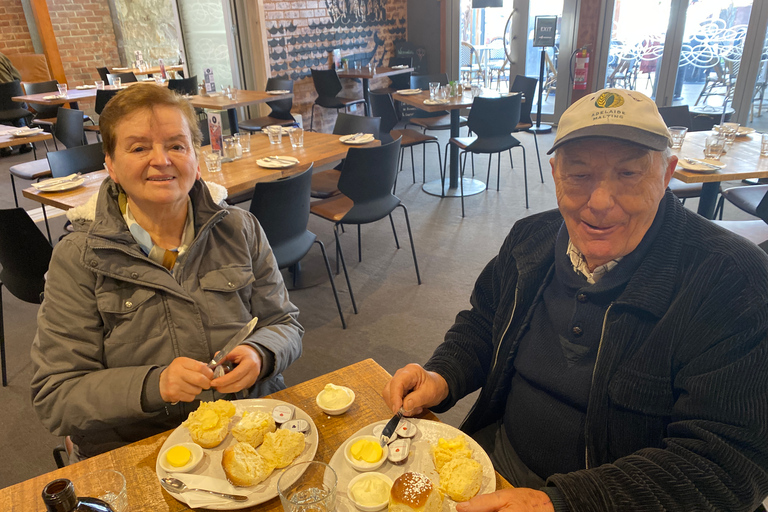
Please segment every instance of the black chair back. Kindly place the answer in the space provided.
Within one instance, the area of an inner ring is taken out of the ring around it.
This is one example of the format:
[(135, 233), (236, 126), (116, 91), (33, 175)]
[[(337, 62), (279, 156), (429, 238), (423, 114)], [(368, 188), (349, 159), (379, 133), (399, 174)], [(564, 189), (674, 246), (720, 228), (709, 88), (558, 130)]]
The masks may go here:
[(71, 148), (81, 146), (85, 143), (84, 124), (83, 116), (84, 112), (80, 110), (63, 108), (59, 108), (57, 114), (57, 119), (54, 131), (56, 138), (63, 143), (66, 148)]
[(361, 148), (353, 147), (348, 151), (341, 173), (338, 184), (339, 190), (354, 202), (354, 206), (344, 217), (341, 222), (352, 224), (362, 224), (376, 221), (390, 214), (400, 201), (392, 192), (397, 172), (397, 165), (399, 156), (401, 137), (393, 142), (376, 147)]
[(381, 132), (388, 134), (396, 126), (399, 121), (392, 97), (388, 94), (371, 91), (369, 94), (372, 115), (381, 119)]
[(96, 93), (95, 106), (94, 108), (96, 113), (100, 115), (105, 107), (109, 100), (117, 94), (121, 90), (97, 90)]
[(97, 71), (99, 75), (101, 80), (106, 84), (110, 83), (109, 82), (108, 77), (109, 71), (107, 67), (97, 67)]
[(480, 138), (502, 137), (511, 136), (519, 121), (521, 110), (521, 95), (505, 96), (497, 98), (483, 97), (475, 97), (468, 118), (468, 128)]
[(110, 85), (114, 85), (114, 78), (120, 78), (122, 83), (138, 82), (138, 80), (133, 72), (126, 72), (124, 73), (111, 73), (107, 74), (107, 78)]
[(0, 275), (0, 280), (14, 296), (21, 300), (31, 303), (40, 303), (40, 296), (44, 289), (45, 281), (44, 277), (47, 272), (52, 252), (52, 248), (43, 234), (25, 211), (21, 208), (0, 210), (0, 264), (2, 268)]
[(659, 107), (659, 112), (664, 121), (667, 126), (684, 126), (690, 130), (692, 127), (692, 119), (688, 105), (679, 106)]
[(26, 119), (27, 121), (33, 117), (32, 113), (24, 108), (25, 104), (13, 101), (11, 97), (20, 96), (24, 94), (19, 80), (15, 80), (10, 82), (0, 83), (0, 121), (12, 123), (15, 126), (22, 126), (20, 119)]
[[(442, 85), (447, 85), (448, 81), (447, 74), (443, 73), (438, 74), (420, 75), (412, 75), (410, 79), (410, 84), (411, 88), (418, 88), (429, 92), (429, 82), (438, 82)], [(428, 112), (419, 109), (415, 109), (412, 117), (417, 118), (439, 117), (450, 114), (448, 111)]]
[(338, 135), (347, 135), (357, 133), (372, 133), (375, 139), (380, 139), (380, 129), (381, 119), (377, 117), (358, 116), (339, 112), (338, 116), (332, 133)]
[[(53, 92), (58, 93), (58, 80), (48, 80), (50, 81), (38, 82), (23, 82), (22, 84), (27, 95)], [(36, 103), (29, 103), (29, 106), (35, 110), (37, 118), (44, 119), (53, 118), (57, 116), (59, 105), (48, 105)]]
[(300, 174), (270, 182), (260, 182), (255, 185), (249, 210), (259, 221), (273, 250), (279, 268), (286, 268), (301, 260), (308, 252), (315, 238), (313, 234), (307, 235), (307, 228), (310, 210), (310, 196), (312, 169), (311, 163), (309, 168)]
[[(410, 81), (412, 72), (389, 76), (391, 83), (390, 87), (396, 89), (405, 89), (410, 88)], [(391, 57), (388, 62), (389, 67), (404, 65), (412, 68), (412, 58), (408, 57)]]
[(104, 168), (104, 155), (101, 143), (91, 144), (48, 153), (47, 157), (53, 177), (61, 177), (70, 175), (76, 173), (88, 173), (100, 170)]
[[(269, 116), (277, 119), (290, 120), (295, 120), (291, 114), (292, 104), (292, 98), (282, 100), (278, 100), (267, 102), (267, 104), (271, 109)], [(283, 90), (288, 90), (293, 93), (294, 87), (293, 81), (284, 77), (273, 77), (268, 79), (266, 86), (266, 91)]]
[(524, 100), (521, 105), (520, 121), (518, 122), (525, 124), (532, 124), (531, 111), (536, 91), (536, 87), (539, 79), (527, 77), (523, 75), (516, 75), (511, 87), (510, 88), (510, 92), (519, 92), (523, 94)]
[(342, 86), (339, 77), (334, 69), (327, 70), (323, 69), (311, 69), (313, 82), (317, 93), (320, 98), (335, 98), (342, 89)]
[(197, 75), (188, 78), (176, 79), (169, 79), (167, 83), (168, 85), (168, 89), (176, 92), (181, 95), (195, 95), (199, 93), (198, 88)]

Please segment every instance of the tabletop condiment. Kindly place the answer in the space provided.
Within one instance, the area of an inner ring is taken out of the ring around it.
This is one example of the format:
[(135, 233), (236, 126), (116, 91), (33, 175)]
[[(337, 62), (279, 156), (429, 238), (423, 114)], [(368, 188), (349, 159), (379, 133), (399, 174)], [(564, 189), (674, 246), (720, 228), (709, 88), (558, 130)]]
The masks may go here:
[(44, 488), (42, 494), (43, 501), (48, 512), (114, 512), (110, 505), (100, 499), (87, 497), (77, 497), (73, 483), (67, 479), (57, 479), (47, 484)]

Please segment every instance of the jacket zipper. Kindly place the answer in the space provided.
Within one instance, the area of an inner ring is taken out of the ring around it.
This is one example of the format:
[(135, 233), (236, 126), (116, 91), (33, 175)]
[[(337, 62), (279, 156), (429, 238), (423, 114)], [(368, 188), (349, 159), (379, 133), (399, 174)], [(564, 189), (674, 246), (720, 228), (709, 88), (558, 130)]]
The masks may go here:
[(510, 327), (513, 320), (518, 300), (519, 287), (516, 286), (512, 312), (511, 313), (509, 322), (502, 335), (494, 357), (493, 363), (491, 367), (491, 372), (489, 373), (489, 377), (493, 373), (498, 362), (498, 358), (503, 341)]
[[(607, 320), (608, 315), (614, 303), (611, 303), (607, 309), (603, 321), (600, 339), (596, 356), (595, 364), (593, 368), (591, 383), (590, 388), (590, 396), (591, 396), (594, 383), (595, 375), (599, 359), (604, 337)], [(586, 426), (587, 424), (585, 420), (585, 468), (589, 469), (588, 447), (588, 443), (586, 441), (587, 435)]]

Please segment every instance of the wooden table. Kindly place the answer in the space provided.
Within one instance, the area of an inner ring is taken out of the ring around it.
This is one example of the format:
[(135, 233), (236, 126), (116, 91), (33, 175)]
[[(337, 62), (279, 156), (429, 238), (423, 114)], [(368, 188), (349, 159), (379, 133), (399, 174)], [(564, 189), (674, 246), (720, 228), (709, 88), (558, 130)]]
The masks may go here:
[(376, 78), (408, 73), (414, 72), (414, 68), (410, 67), (378, 67), (371, 71), (367, 65), (360, 69), (343, 69), (338, 71), (337, 74), (340, 78), (362, 79), (362, 83), (363, 93), (365, 101), (368, 106), (368, 112), (371, 112), (369, 89), (369, 80)]
[[(449, 99), (448, 103), (437, 105), (427, 105), (423, 102), (429, 99), (429, 91), (423, 91), (419, 94), (413, 95), (393, 94), (393, 99), (413, 106), (427, 112), (450, 111), (450, 137), (459, 137), (460, 121), (460, 109), (471, 107), (474, 100), (472, 96), (467, 94)], [(449, 182), (444, 188), (442, 180), (434, 180), (423, 185), (423, 190), (430, 194), (442, 197), (458, 197), (462, 194), (459, 185), (459, 164), (458, 160), (459, 152), (458, 146), (451, 144), (450, 148), (449, 165)], [(485, 190), (486, 186), (484, 182), (470, 178), (463, 178), (463, 195), (465, 196), (477, 194)], [(500, 97), (500, 92), (484, 89), (480, 96), (489, 97)]]
[[(203, 180), (219, 184), (227, 188), (229, 196), (233, 197), (252, 190), (257, 182), (272, 181), (302, 172), (312, 163), (319, 166), (343, 159), (351, 146), (340, 142), (338, 135), (312, 132), (304, 132), (304, 148), (292, 149), (287, 135), (283, 136), (281, 145), (269, 145), (267, 134), (256, 132), (251, 137), (251, 152), (242, 158), (222, 165), (222, 171), (215, 173), (209, 172), (202, 153), (199, 160)], [(48, 205), (65, 210), (84, 204), (97, 191), (108, 174), (106, 169), (84, 175), (85, 181), (82, 187), (62, 192), (46, 192), (30, 187), (23, 190), (23, 197)], [(283, 169), (268, 169), (257, 166), (256, 160), (273, 155), (292, 156), (299, 160), (299, 164)], [(380, 141), (376, 140), (360, 147), (380, 146)], [(210, 145), (201, 149), (203, 153), (210, 152)]]
[[(15, 137), (10, 133), (21, 128), (17, 127), (4, 125), (0, 125), (0, 148), (5, 148), (39, 141), (52, 140), (52, 135), (47, 132), (41, 132), (37, 134), (23, 137)], [(36, 160), (36, 149), (33, 145), (34, 151), (34, 156)]]
[[(153, 67), (147, 67), (143, 69), (136, 68), (110, 67), (110, 73), (115, 74), (132, 72), (136, 75), (147, 75), (158, 74), (162, 72), (159, 66), (155, 66)], [(166, 72), (171, 71), (175, 72), (178, 71), (183, 71), (183, 65), (166, 65), (165, 68)]]
[[(291, 403), (305, 411), (318, 428), (319, 439), (315, 460), (329, 462), (333, 454), (353, 433), (374, 422), (390, 418), (392, 414), (381, 397), (381, 391), (390, 378), (389, 374), (371, 358), (267, 396)], [(127, 482), (129, 510), (133, 511), (174, 512), (190, 510), (187, 506), (171, 497), (159, 484), (155, 470), (155, 461), (163, 444), (172, 431), (168, 431), (132, 444), (0, 490), (0, 502), (5, 510), (17, 512), (36, 512), (44, 509), (40, 493), (47, 483), (57, 478), (75, 478), (102, 469), (114, 469), (123, 473)], [(328, 382), (349, 387), (355, 391), (356, 399), (349, 411), (341, 416), (332, 417), (325, 414), (316, 406), (315, 397)], [(242, 510), (265, 512), (283, 510), (278, 497), (265, 503)], [(511, 487), (497, 472), (496, 477), (497, 489)], [(438, 419), (428, 411), (419, 417), (432, 420)]]
[[(768, 157), (760, 157), (760, 134), (755, 133), (745, 137), (737, 137), (732, 146), (726, 146), (726, 152), (719, 160), (726, 166), (719, 171), (709, 174), (687, 171), (679, 167), (674, 171), (674, 177), (686, 183), (703, 183), (697, 210), (698, 214), (712, 220), (721, 181), (737, 181), (750, 178), (768, 178)], [(681, 149), (672, 152), (680, 158), (691, 158), (702, 159), (706, 137), (714, 132), (688, 132)]]
[[(95, 98), (97, 89), (95, 87), (86, 89), (68, 89), (66, 96), (60, 97), (56, 92), (49, 92), (25, 95), (13, 97), (12, 100), (16, 102), (22, 102), (35, 103), (45, 105), (62, 105), (68, 103), (72, 104), (73, 108), (77, 108), (77, 101), (82, 100), (88, 100)], [(109, 90), (115, 90), (122, 89), (141, 82), (130, 82), (120, 87), (109, 85), (105, 85), (104, 89)]]
[(194, 96), (189, 99), (190, 103), (195, 107), (216, 110), (226, 110), (228, 113), (231, 133), (239, 133), (237, 108), (255, 104), (278, 100), (288, 99), (293, 97), (293, 93), (277, 94), (270, 94), (264, 91), (260, 91), (238, 90), (235, 99), (231, 99), (222, 93), (215, 93), (211, 95), (204, 96), (198, 95)]

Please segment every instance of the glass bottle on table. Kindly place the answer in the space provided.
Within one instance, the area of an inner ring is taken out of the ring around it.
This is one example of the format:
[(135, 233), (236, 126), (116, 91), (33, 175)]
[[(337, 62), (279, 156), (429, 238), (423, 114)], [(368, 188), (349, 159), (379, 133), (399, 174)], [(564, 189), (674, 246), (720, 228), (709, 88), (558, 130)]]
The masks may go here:
[(77, 497), (73, 483), (67, 479), (57, 479), (47, 484), (42, 491), (42, 498), (48, 512), (114, 512), (114, 509), (107, 503), (97, 498), (81, 497)]

